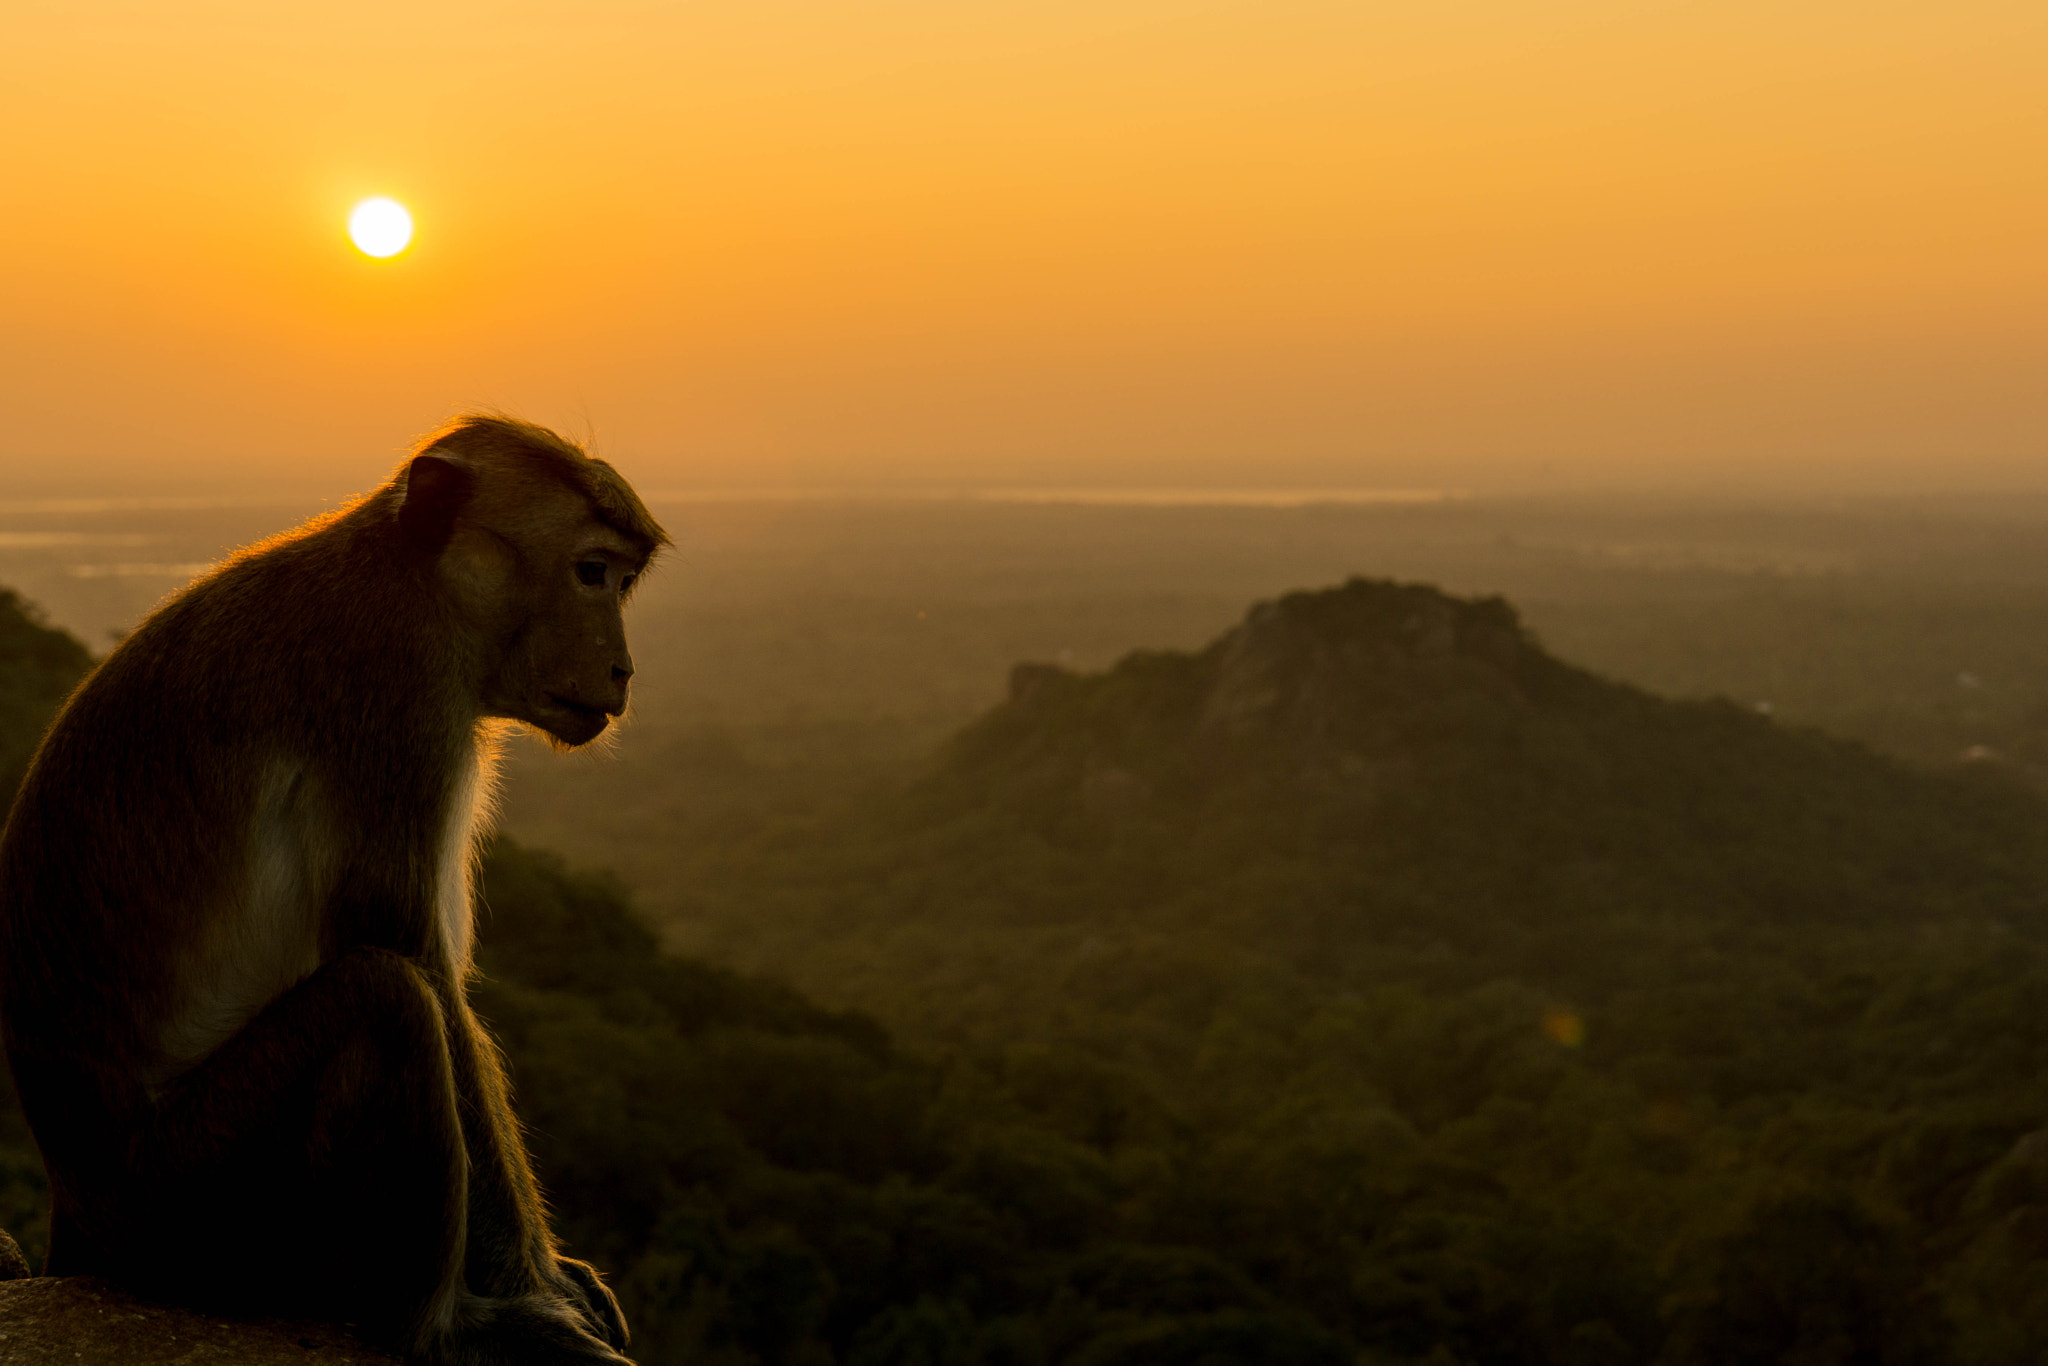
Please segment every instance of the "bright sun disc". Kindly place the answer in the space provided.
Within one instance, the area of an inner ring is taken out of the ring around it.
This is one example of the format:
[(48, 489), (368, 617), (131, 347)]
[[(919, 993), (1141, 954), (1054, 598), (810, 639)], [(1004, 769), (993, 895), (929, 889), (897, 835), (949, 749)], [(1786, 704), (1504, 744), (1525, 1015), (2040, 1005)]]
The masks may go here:
[(387, 258), (403, 250), (412, 239), (413, 225), (411, 215), (402, 205), (389, 198), (377, 197), (360, 202), (351, 213), (348, 226), (350, 238), (360, 250), (371, 257)]

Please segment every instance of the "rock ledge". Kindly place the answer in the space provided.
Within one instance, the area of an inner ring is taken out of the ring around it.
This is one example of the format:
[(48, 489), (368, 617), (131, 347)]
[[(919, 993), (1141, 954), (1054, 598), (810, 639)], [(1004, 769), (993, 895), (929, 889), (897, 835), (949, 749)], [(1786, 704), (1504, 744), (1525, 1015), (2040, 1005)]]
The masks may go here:
[(11, 1366), (399, 1366), (397, 1359), (366, 1347), (341, 1328), (329, 1325), (234, 1321), (181, 1309), (138, 1302), (103, 1282), (84, 1277), (24, 1279), (0, 1282), (0, 1363)]

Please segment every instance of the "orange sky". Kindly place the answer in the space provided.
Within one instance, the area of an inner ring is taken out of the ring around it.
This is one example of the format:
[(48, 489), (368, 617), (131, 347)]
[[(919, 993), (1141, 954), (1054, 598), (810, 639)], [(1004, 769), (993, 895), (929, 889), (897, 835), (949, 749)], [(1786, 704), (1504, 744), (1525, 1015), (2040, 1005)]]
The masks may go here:
[[(1137, 483), (1504, 486), (1766, 480), (1817, 487), (2048, 482), (2048, 4), (1975, 2), (1380, 0), (1166, 3), (1162, 0), (724, 0), (533, 3), (8, 0), (0, 26), (0, 464), (20, 491), (245, 481), (346, 491), (370, 482), (411, 436), (462, 406), (498, 405), (596, 439), (644, 488)], [(382, 264), (355, 254), (342, 232), (349, 206), (371, 193), (405, 201), (420, 226), (414, 248)]]

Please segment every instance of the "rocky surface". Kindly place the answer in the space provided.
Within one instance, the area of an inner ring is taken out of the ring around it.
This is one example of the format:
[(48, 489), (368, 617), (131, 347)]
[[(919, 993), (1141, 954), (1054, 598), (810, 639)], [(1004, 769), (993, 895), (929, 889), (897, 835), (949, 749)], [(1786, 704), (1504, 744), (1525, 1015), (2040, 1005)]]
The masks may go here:
[(398, 1366), (397, 1359), (367, 1348), (339, 1327), (271, 1322), (237, 1322), (180, 1309), (140, 1303), (99, 1281), (75, 1277), (22, 1279), (0, 1283), (0, 1365), (15, 1366)]

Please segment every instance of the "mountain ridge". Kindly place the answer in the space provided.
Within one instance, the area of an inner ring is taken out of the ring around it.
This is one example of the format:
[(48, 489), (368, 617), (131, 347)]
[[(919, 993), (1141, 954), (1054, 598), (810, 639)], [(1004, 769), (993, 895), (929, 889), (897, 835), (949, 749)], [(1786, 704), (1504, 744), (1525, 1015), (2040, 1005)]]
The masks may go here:
[[(1353, 580), (1338, 589), (1293, 594), (1253, 608), (1244, 622), (1198, 653), (1138, 652), (1099, 675), (1020, 665), (1008, 699), (956, 738), (918, 790), (912, 821), (946, 822), (969, 810), (1002, 816), (1060, 848), (1149, 847), (1162, 886), (1233, 873), (1248, 860), (1313, 859), (1385, 884), (1419, 880), (1500, 904), (1517, 899), (1561, 921), (1594, 916), (1652, 880), (1672, 912), (1760, 927), (1784, 918), (1859, 923), (1973, 916), (2038, 929), (2048, 877), (2048, 808), (2018, 785), (1978, 771), (1922, 772), (1818, 732), (1789, 729), (1725, 701), (1668, 701), (1575, 668), (1546, 654), (1502, 599), (1458, 600), (1426, 587)], [(1223, 868), (1201, 858), (1176, 871), (1172, 848), (1224, 850)]]

